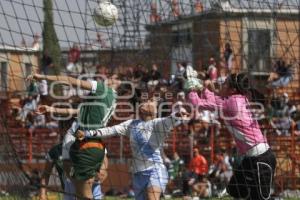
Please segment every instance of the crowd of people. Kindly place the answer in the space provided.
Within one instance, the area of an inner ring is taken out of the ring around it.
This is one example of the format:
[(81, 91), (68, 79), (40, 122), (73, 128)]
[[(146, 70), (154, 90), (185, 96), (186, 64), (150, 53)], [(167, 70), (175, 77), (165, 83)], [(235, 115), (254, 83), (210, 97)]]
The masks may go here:
[[(76, 73), (85, 71), (80, 67), (80, 52), (76, 45), (71, 49), (65, 75), (59, 76), (49, 75), (49, 68), (53, 65), (51, 57), (46, 51), (42, 60), (41, 74), (35, 73), (29, 77), (28, 97), (23, 100), (22, 108), (13, 108), (16, 120), (21, 121), (24, 127), (33, 132), (38, 128), (49, 128), (53, 136), (57, 135), (57, 128), (62, 136), (60, 143), (52, 148), (47, 155), (47, 164), (41, 179), (40, 200), (46, 199), (46, 190), (52, 168), (55, 166), (60, 175), (61, 185), (64, 190), (65, 199), (83, 198), (88, 199), (100, 199), (104, 196), (101, 191), (101, 184), (107, 177), (107, 167), (109, 150), (104, 145), (105, 138), (117, 135), (129, 137), (132, 152), (133, 170), (132, 190), (129, 191), (130, 196), (134, 195), (136, 199), (158, 199), (162, 194), (176, 196), (183, 196), (187, 199), (193, 196), (200, 197), (222, 196), (228, 194), (236, 198), (246, 197), (249, 188), (251, 199), (268, 199), (270, 195), (270, 188), (266, 187), (272, 181), (276, 164), (275, 158), (259, 127), (258, 121), (267, 121), (277, 135), (289, 135), (292, 126), (300, 129), (299, 109), (290, 101), (287, 92), (278, 97), (272, 91), (268, 97), (252, 86), (248, 76), (242, 73), (232, 73), (233, 52), (229, 44), (226, 44), (223, 61), (218, 64), (215, 57), (210, 57), (208, 65), (197, 72), (189, 63), (178, 62), (176, 71), (173, 76), (162, 75), (156, 62), (149, 68), (140, 64), (133, 67), (120, 66), (112, 69), (99, 65), (94, 75), (79, 79)], [(221, 124), (224, 123), (235, 139), (236, 151), (246, 158), (241, 159), (230, 149), (215, 150), (215, 156), (213, 160), (201, 154), (201, 147), (195, 141), (192, 153), (192, 158), (180, 158), (180, 152), (174, 152), (172, 161), (159, 153), (171, 129), (177, 126), (189, 126), (194, 123), (201, 123), (203, 128), (197, 134), (204, 138), (208, 139), (212, 127), (217, 138), (221, 130)], [(63, 82), (78, 89), (72, 95), (86, 94), (88, 98), (74, 103), (72, 108), (53, 107), (47, 104), (48, 86), (53, 81)], [(292, 81), (294, 64), (287, 65), (283, 60), (277, 60), (274, 65), (274, 71), (270, 75), (266, 89), (273, 91), (277, 88), (286, 86)], [(133, 92), (133, 96), (128, 101), (137, 108), (137, 116), (112, 127), (106, 127), (115, 112), (117, 104), (117, 97)], [(266, 109), (257, 116), (249, 111), (248, 101), (262, 103)], [(61, 123), (51, 119), (50, 115), (68, 116), (72, 119)], [(223, 120), (215, 111), (216, 107), (224, 112), (225, 117)], [(264, 180), (258, 178), (256, 173), (264, 170)], [(238, 115), (243, 112), (240, 120), (226, 118)], [(190, 104), (197, 109), (189, 109), (186, 104)], [(121, 83), (125, 81), (130, 82), (130, 86)], [(158, 113), (160, 106), (165, 112)], [(249, 124), (248, 130), (244, 124)], [(251, 181), (246, 179), (252, 177)], [(234, 105), (238, 103), (239, 107)]]

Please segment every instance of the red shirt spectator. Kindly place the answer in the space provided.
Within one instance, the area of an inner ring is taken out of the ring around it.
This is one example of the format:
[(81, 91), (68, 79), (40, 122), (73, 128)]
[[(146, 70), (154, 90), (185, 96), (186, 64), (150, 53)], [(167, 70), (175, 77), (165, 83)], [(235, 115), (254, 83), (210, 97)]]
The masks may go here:
[(194, 5), (195, 13), (199, 13), (203, 11), (203, 4), (199, 1), (201, 0), (197, 0), (195, 4)]
[(80, 51), (80, 50), (76, 44), (74, 44), (72, 48), (70, 50), (68, 54), (68, 57), (69, 63), (75, 63), (79, 61), (81, 52)]
[(193, 151), (193, 158), (190, 162), (189, 165), (189, 169), (190, 171), (195, 173), (199, 175), (203, 175), (207, 174), (208, 170), (208, 164), (206, 159), (200, 154), (198, 149), (196, 148), (194, 148)]

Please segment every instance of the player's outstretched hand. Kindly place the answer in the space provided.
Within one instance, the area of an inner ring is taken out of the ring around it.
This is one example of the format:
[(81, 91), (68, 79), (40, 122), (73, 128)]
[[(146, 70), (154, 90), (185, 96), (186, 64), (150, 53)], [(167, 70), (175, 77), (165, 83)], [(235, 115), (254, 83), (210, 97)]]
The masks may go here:
[(31, 82), (35, 80), (37, 80), (41, 79), (41, 75), (36, 73), (33, 73), (27, 77), (26, 80), (26, 81)]
[(38, 105), (37, 111), (36, 109), (35, 114), (41, 115), (46, 113), (50, 112), (51, 108), (50, 106), (44, 105), (40, 105), (39, 107)]
[(81, 141), (85, 138), (85, 134), (84, 131), (80, 130), (77, 130), (75, 134), (76, 139), (80, 141)]

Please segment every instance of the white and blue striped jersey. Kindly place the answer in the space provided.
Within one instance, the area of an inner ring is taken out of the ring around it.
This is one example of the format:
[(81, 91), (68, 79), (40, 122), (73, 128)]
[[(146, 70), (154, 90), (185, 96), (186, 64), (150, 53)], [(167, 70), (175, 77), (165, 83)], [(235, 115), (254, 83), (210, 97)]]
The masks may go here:
[(162, 146), (171, 129), (176, 125), (178, 125), (178, 122), (175, 117), (171, 116), (164, 118), (158, 118), (150, 121), (134, 120), (129, 120), (122, 123), (121, 124), (106, 128), (102, 128), (97, 130), (91, 130), (85, 132), (86, 137), (99, 137), (103, 138), (117, 135), (121, 135), (126, 136), (130, 138), (130, 144), (132, 152), (133, 161), (133, 165), (132, 165), (134, 173), (155, 168), (163, 165), (163, 161), (161, 156), (160, 149)]

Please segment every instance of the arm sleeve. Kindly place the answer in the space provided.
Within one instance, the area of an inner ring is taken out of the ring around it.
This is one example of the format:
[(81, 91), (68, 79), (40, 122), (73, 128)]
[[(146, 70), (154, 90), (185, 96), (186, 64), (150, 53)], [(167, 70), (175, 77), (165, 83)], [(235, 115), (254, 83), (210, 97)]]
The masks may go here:
[(98, 86), (97, 81), (92, 80), (88, 80), (90, 83), (92, 87), (92, 91), (91, 91), (94, 95), (96, 93), (97, 89), (97, 84)]
[(224, 100), (220, 97), (216, 95), (212, 92), (207, 89), (205, 89), (202, 94), (202, 98), (201, 99), (197, 93), (193, 91), (188, 94), (188, 100), (195, 106), (197, 106), (202, 109), (207, 110), (213, 111), (217, 109), (222, 109), (224, 102)]
[(106, 84), (102, 82), (98, 82), (93, 80), (89, 80), (89, 81), (92, 86), (92, 91), (91, 89), (92, 94), (94, 94), (98, 96), (100, 96), (107, 93), (111, 88), (110, 88), (105, 85)]
[(152, 124), (153, 128), (153, 131), (150, 138), (149, 142), (150, 142), (152, 147), (154, 148), (158, 148), (163, 144), (165, 139), (171, 131), (171, 129), (179, 124), (180, 120), (176, 120), (176, 118), (172, 116), (170, 116), (168, 117), (155, 119), (150, 122), (154, 123)]
[(160, 133), (158, 134), (164, 133), (164, 134), (168, 133), (171, 129), (177, 125), (180, 120), (176, 120), (176, 118), (172, 116), (170, 116), (168, 117), (155, 119), (152, 121), (154, 129), (153, 128), (154, 132)]
[(91, 138), (105, 138), (114, 136), (118, 135), (122, 135), (127, 136), (129, 133), (129, 127), (132, 121), (133, 120), (129, 120), (122, 123), (121, 124), (106, 128), (103, 128), (95, 130), (85, 131), (85, 136)]

